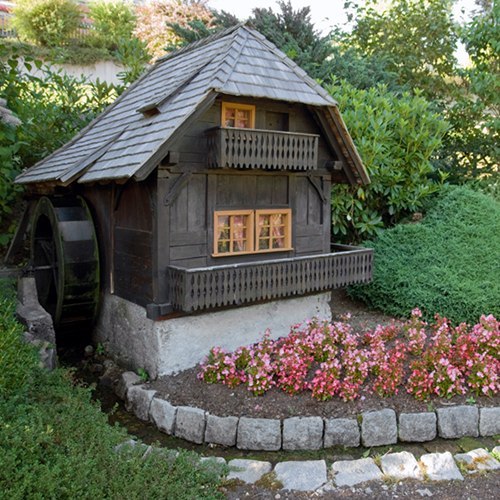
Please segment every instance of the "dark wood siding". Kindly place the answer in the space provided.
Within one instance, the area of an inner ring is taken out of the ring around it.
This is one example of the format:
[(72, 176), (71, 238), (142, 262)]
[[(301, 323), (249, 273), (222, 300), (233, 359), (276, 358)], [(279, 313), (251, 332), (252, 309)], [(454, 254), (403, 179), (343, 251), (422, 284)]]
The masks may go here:
[(140, 183), (131, 181), (123, 186), (116, 186), (115, 191), (114, 210), (113, 257), (113, 271), (114, 292), (118, 295), (141, 305), (146, 305), (152, 301), (153, 293), (152, 248), (153, 236), (152, 232), (153, 224), (153, 213), (152, 198), (154, 194), (154, 185), (150, 180)]

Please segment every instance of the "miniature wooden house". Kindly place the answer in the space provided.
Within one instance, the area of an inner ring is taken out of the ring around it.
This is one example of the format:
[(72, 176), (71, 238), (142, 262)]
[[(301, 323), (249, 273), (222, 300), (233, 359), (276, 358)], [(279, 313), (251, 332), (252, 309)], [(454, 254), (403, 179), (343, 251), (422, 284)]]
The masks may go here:
[[(60, 329), (92, 317), (101, 305), (97, 334), (117, 356), (156, 375), (189, 366), (211, 346), (242, 342), (238, 332), (244, 309), (249, 311), (248, 324), (259, 335), (257, 318), (290, 315), (279, 320), (288, 328), (301, 313), (300, 321), (318, 311), (317, 294), (327, 303), (329, 289), (371, 280), (371, 250), (331, 245), (330, 191), (332, 182), (369, 183), (368, 177), (332, 97), (264, 37), (247, 26), (241, 25), (193, 44), (162, 59), (89, 126), (65, 146), (19, 176), (16, 181), (26, 185), (34, 205), (31, 212), (32, 256), (40, 301), (52, 314)], [(309, 300), (304, 310), (293, 302), (289, 312), (279, 311), (280, 304), (295, 297)], [(227, 340), (222, 337), (223, 314), (234, 314)], [(184, 339), (183, 352), (176, 352), (177, 339)], [(265, 304), (272, 304), (274, 314), (262, 313)]]

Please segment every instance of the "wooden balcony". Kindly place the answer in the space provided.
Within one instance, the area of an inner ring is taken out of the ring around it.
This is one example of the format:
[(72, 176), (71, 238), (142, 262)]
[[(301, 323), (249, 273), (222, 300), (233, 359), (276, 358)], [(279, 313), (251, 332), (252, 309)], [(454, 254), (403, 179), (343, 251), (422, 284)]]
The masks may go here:
[(226, 168), (280, 170), (307, 171), (316, 169), (318, 162), (318, 135), (277, 131), (251, 129), (225, 128), (217, 127), (207, 131), (208, 149), (208, 165), (212, 168)]
[(333, 245), (332, 253), (310, 256), (261, 261), (257, 262), (189, 269), (173, 266), (168, 268), (168, 278), (170, 286), (170, 302), (174, 309), (188, 312), (233, 305), (241, 305), (259, 301), (304, 295), (358, 283), (366, 283), (372, 280), (373, 249), (340, 245)]

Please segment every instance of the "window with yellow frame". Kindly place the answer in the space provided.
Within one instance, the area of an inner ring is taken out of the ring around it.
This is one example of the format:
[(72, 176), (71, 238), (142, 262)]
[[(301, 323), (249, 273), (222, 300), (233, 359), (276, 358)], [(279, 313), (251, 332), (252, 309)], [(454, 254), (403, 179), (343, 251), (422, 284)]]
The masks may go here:
[(244, 254), (286, 251), (291, 250), (291, 209), (262, 209), (260, 210), (216, 211), (214, 215), (214, 256), (224, 256)]
[(222, 127), (245, 128), (255, 128), (255, 106), (237, 103), (222, 102), (222, 114), (221, 121)]

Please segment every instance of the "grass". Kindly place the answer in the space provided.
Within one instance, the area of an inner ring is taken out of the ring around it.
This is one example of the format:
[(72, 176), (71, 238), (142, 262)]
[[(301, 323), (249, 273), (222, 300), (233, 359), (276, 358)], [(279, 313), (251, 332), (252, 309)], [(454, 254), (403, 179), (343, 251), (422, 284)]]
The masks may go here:
[(414, 307), (419, 307), (428, 320), (438, 313), (454, 323), (466, 322), (475, 323), (482, 314), (500, 315), (500, 263), (499, 255), (500, 241), (500, 202), (491, 196), (463, 187), (449, 187), (437, 196), (422, 222), (415, 224), (402, 224), (385, 231), (374, 241), (366, 243), (375, 249), (373, 282), (368, 285), (352, 287), (348, 293), (366, 302), (370, 306), (394, 316), (407, 317)]
[(0, 345), (0, 490), (0, 498), (17, 499), (46, 498), (107, 498), (118, 499), (161, 498), (170, 499), (221, 498), (218, 488), (220, 469), (200, 465), (197, 454), (181, 451), (177, 458), (168, 458), (167, 454), (160, 452), (151, 453), (144, 459), (144, 449), (130, 447), (118, 453), (113, 448), (131, 438), (123, 428), (109, 426), (106, 416), (92, 399), (90, 389), (80, 386), (69, 369), (58, 369), (50, 373), (39, 368), (36, 353), (20, 341), (21, 328), (13, 318), (12, 293), (8, 286), (1, 285)]

